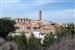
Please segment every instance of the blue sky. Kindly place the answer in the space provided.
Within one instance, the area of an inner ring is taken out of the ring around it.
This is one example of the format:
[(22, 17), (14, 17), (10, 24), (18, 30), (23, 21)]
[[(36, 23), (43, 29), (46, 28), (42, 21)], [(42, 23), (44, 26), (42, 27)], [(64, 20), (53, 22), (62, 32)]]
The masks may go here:
[(42, 15), (43, 13), (42, 17), (43, 15), (43, 20), (49, 20), (55, 22), (75, 22), (75, 14), (74, 16), (75, 10), (75, 5), (74, 7), (75, 1), (73, 0), (0, 0), (0, 17), (9, 17), (7, 16), (14, 18), (18, 18), (18, 17), (22, 18), (20, 17), (24, 18), (24, 17), (32, 19), (38, 19), (39, 13), (38, 15), (39, 10), (42, 10)]

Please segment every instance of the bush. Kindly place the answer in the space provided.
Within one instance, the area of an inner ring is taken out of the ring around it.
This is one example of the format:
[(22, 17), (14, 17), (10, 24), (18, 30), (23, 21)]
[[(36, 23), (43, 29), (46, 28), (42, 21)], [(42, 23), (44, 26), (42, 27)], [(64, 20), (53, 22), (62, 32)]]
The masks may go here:
[(44, 41), (43, 39), (43, 47), (49, 47), (53, 44), (55, 39), (54, 40), (54, 35), (52, 34), (47, 34), (45, 37)]
[(3, 43), (2, 50), (17, 50), (17, 47), (15, 43), (11, 42), (6, 42), (4, 45)]
[(2, 46), (5, 42), (5, 40), (4, 39), (0, 37), (0, 46)]

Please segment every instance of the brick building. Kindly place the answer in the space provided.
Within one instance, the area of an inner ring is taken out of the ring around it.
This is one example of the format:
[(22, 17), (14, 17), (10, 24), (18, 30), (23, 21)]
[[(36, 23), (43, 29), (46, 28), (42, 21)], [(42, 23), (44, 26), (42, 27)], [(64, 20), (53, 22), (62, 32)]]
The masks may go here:
[(15, 20), (16, 22), (15, 27), (17, 27), (16, 31), (14, 32), (19, 32), (32, 33), (34, 31), (38, 31), (44, 33), (54, 32), (56, 24), (51, 22), (42, 20), (42, 11), (39, 11), (39, 19), (38, 20), (34, 20), (26, 18), (16, 18)]

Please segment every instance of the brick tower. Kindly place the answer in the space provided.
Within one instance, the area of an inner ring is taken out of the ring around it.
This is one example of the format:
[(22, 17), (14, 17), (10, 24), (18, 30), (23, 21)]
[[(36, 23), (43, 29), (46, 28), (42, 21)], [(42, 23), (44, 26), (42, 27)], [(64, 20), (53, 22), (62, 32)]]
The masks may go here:
[(39, 14), (39, 19), (41, 22), (42, 18), (42, 11), (40, 9)]

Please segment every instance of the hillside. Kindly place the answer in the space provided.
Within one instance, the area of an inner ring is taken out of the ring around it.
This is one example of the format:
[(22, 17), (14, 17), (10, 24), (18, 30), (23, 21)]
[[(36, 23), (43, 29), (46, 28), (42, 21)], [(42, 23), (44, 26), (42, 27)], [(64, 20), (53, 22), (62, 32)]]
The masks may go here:
[(72, 36), (66, 36), (68, 37), (63, 37), (59, 43), (55, 44), (52, 45), (54, 46), (49, 47), (49, 49), (47, 50), (75, 50), (75, 37), (73, 38), (70, 37)]

